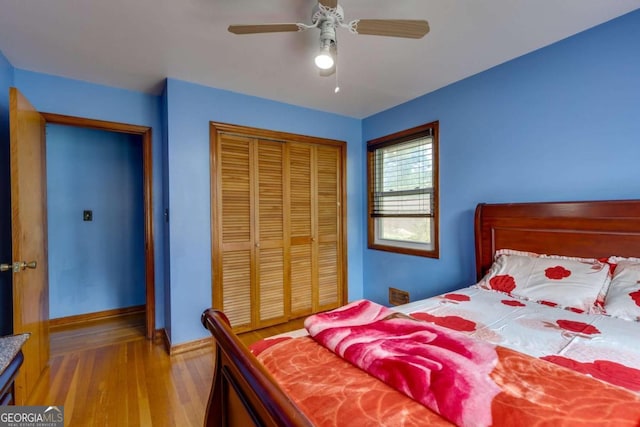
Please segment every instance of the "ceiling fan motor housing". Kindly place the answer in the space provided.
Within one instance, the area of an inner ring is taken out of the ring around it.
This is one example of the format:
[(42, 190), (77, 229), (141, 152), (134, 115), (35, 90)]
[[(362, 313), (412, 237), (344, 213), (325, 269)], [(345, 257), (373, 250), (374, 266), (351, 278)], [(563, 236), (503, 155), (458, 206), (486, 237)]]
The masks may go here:
[(313, 8), (312, 21), (320, 30), (320, 45), (321, 49), (335, 49), (336, 41), (336, 27), (341, 24), (344, 18), (344, 13), (342, 7), (338, 5), (334, 8), (330, 8), (319, 3)]
[(319, 3), (313, 8), (311, 21), (312, 20), (313, 25), (317, 23), (319, 27), (324, 21), (330, 21), (334, 27), (339, 24), (343, 22), (344, 18), (343, 8), (337, 4), (336, 8), (329, 8)]

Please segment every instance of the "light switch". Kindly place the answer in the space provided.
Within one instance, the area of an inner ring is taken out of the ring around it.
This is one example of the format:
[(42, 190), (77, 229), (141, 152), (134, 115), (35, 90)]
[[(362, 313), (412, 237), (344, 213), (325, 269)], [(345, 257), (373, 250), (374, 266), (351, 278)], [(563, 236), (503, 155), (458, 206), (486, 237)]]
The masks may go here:
[(83, 221), (92, 221), (93, 217), (92, 210), (84, 210), (83, 213)]

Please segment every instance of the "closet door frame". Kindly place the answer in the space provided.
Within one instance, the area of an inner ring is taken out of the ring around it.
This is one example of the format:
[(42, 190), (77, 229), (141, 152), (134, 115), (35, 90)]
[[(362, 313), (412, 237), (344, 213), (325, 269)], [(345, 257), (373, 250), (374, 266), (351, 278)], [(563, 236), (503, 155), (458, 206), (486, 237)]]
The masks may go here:
[[(211, 206), (211, 243), (212, 255), (211, 266), (212, 306), (217, 307), (222, 300), (223, 287), (216, 284), (222, 283), (222, 271), (217, 267), (222, 255), (220, 242), (222, 226), (222, 219), (217, 215), (218, 209), (215, 205), (221, 194), (221, 184), (215, 167), (219, 163), (217, 147), (220, 134), (231, 134), (251, 138), (276, 141), (285, 143), (290, 142), (335, 146), (339, 148), (341, 161), (339, 171), (340, 187), (338, 229), (340, 236), (339, 241), (341, 294), (341, 306), (347, 302), (348, 286), (347, 279), (348, 275), (347, 256), (347, 235), (346, 170), (347, 158), (346, 142), (337, 140), (310, 136), (210, 121), (210, 184)], [(285, 177), (289, 174), (288, 167), (285, 168)], [(285, 265), (289, 264), (291, 259), (286, 259)], [(285, 223), (288, 223), (288, 219), (285, 215)], [(284, 307), (289, 308), (286, 301)], [(285, 199), (289, 195), (285, 193)], [(290, 258), (288, 253), (286, 258)]]

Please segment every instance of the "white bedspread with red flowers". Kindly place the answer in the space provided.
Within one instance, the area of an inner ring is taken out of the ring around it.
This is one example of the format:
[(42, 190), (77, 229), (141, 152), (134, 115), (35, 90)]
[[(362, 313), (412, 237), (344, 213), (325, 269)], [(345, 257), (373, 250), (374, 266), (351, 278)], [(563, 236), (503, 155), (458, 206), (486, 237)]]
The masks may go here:
[(462, 332), (468, 335), (570, 368), (602, 380), (640, 393), (640, 322), (628, 321), (604, 315), (579, 313), (534, 302), (512, 298), (507, 295), (472, 286), (446, 294), (408, 304), (397, 308), (400, 312)]

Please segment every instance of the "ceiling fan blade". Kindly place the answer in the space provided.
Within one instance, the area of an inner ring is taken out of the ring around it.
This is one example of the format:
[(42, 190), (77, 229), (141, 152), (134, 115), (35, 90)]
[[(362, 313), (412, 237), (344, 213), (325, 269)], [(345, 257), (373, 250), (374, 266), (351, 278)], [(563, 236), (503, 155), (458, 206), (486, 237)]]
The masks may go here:
[(427, 21), (423, 20), (398, 20), (376, 19), (360, 19), (355, 22), (355, 30), (358, 34), (410, 38), (419, 39), (426, 35), (429, 31), (429, 26)]
[(319, 3), (328, 8), (336, 9), (338, 2), (338, 0), (319, 0)]
[(295, 32), (300, 31), (304, 29), (297, 24), (293, 23), (286, 23), (284, 24), (269, 24), (247, 25), (231, 25), (228, 27), (228, 31), (235, 34), (253, 34), (260, 33), (283, 32)]

